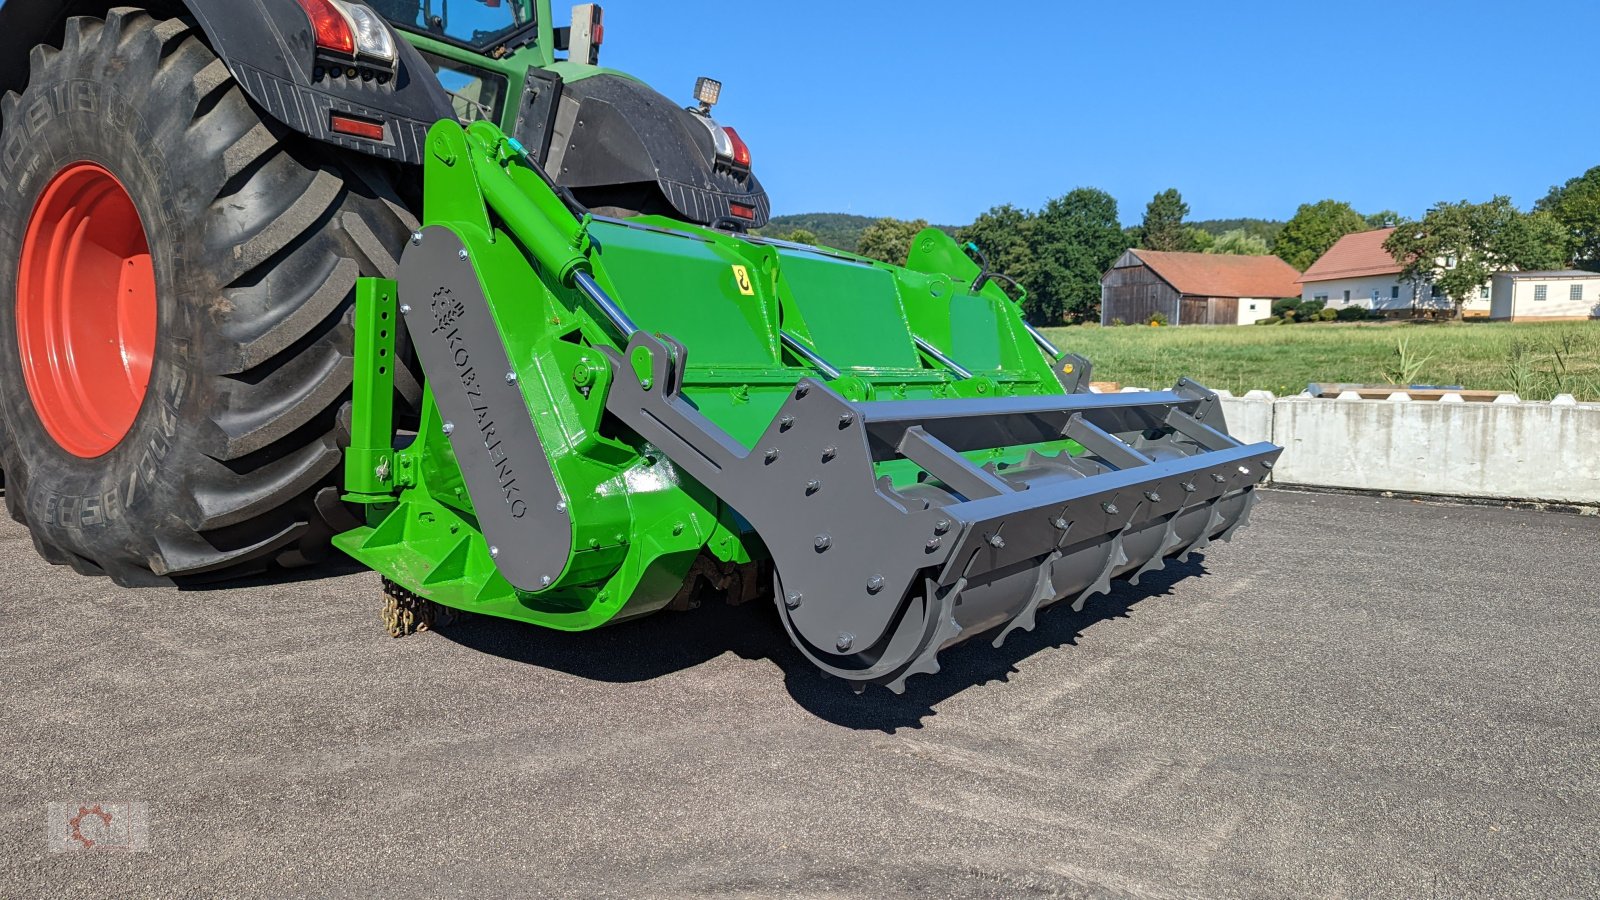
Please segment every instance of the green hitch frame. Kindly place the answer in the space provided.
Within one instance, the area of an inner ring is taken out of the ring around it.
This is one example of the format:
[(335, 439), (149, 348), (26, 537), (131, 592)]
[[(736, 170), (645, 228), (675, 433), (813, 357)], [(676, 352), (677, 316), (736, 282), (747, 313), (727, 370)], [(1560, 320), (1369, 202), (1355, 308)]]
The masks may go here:
[(345, 456), (345, 501), (365, 505), (391, 504), (397, 487), (393, 397), (395, 378), (397, 331), (401, 326), (398, 308), (398, 284), (390, 280), (364, 278), (358, 280), (355, 305), (355, 338), (351, 433), (351, 442)]

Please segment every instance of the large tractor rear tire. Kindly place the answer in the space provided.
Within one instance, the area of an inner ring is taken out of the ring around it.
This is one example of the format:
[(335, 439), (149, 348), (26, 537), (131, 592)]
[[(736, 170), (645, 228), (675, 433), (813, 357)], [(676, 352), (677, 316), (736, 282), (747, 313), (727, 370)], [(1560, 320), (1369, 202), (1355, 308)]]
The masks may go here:
[(67, 24), (61, 48), (34, 47), (27, 89), (0, 103), (0, 452), (7, 481), (6, 504), (47, 559), (127, 584), (169, 583), (229, 576), (320, 559), (332, 534), (353, 522), (339, 500), (343, 411), (351, 388), (352, 294), (358, 275), (392, 275), (412, 221), (378, 165), (322, 149), (283, 131), (260, 115), (191, 24), (119, 8), (104, 18), (74, 18)]

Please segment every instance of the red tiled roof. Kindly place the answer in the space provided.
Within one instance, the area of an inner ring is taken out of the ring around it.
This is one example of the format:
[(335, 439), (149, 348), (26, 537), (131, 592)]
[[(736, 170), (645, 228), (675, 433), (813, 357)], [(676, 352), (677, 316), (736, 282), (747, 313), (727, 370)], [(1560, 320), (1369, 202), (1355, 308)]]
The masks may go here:
[(1134, 249), (1134, 255), (1182, 294), (1207, 297), (1238, 298), (1243, 297), (1269, 299), (1298, 297), (1301, 291), (1295, 282), (1300, 273), (1287, 263), (1273, 256), (1245, 256), (1157, 251)]
[(1349, 234), (1340, 239), (1299, 278), (1299, 283), (1306, 283), (1341, 279), (1398, 274), (1404, 269), (1384, 248), (1384, 244), (1396, 229), (1386, 228), (1372, 231)]

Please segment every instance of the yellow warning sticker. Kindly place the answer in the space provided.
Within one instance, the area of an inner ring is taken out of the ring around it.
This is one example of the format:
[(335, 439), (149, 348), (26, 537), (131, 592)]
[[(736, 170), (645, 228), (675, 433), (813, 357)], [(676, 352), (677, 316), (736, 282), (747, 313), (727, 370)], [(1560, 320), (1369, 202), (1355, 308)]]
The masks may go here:
[(732, 268), (736, 283), (742, 295), (747, 296), (755, 296), (755, 291), (747, 267), (740, 265), (733, 265)]

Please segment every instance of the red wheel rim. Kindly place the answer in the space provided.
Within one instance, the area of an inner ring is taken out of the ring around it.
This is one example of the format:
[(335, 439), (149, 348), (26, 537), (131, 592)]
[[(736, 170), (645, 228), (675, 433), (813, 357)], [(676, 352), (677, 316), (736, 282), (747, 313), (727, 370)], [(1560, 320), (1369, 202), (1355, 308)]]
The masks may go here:
[(112, 450), (129, 432), (142, 405), (150, 377), (157, 332), (157, 292), (148, 241), (143, 224), (127, 190), (111, 172), (95, 163), (79, 162), (59, 172), (42, 193), (27, 228), (19, 264), (16, 321), (23, 374), (32, 403), (46, 430), (64, 449), (81, 458), (96, 458)]

